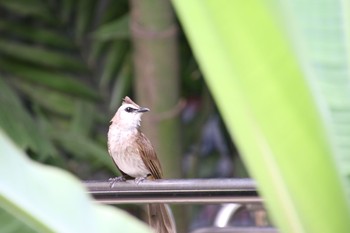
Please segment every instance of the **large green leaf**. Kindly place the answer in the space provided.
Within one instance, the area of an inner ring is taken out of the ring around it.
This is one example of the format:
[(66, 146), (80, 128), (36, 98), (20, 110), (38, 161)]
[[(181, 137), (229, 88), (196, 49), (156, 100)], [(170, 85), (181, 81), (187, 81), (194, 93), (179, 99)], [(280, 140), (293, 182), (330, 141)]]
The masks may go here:
[(87, 194), (81, 183), (69, 174), (56, 168), (42, 165), (29, 160), (4, 134), (0, 131), (0, 212), (0, 229), (9, 232), (121, 232), (151, 232), (148, 227), (129, 215), (117, 209), (110, 207), (96, 204)]
[(350, 203), (350, 161), (349, 159), (350, 151), (350, 52), (349, 43), (350, 23), (348, 19), (350, 18), (350, 4), (346, 5), (344, 1), (323, 0), (316, 3), (311, 2), (307, 4), (303, 1), (285, 1), (284, 8), (288, 27), (293, 36), (293, 40), (300, 62), (303, 66), (304, 71), (307, 75), (308, 81), (326, 127), (328, 137), (331, 144), (335, 163), (337, 164), (340, 177), (344, 183), (344, 187), (347, 191), (347, 198)]
[[(193, 1), (174, 0), (173, 2), (210, 88), (231, 134), (237, 143), (250, 172), (258, 182), (260, 192), (263, 196), (275, 222), (282, 232), (348, 232), (350, 228), (350, 220), (349, 210), (332, 152), (330, 144), (326, 136), (326, 131), (303, 75), (284, 33), (285, 31), (277, 21), (278, 14), (270, 1), (191, 0)], [(342, 44), (344, 40), (336, 42)]]

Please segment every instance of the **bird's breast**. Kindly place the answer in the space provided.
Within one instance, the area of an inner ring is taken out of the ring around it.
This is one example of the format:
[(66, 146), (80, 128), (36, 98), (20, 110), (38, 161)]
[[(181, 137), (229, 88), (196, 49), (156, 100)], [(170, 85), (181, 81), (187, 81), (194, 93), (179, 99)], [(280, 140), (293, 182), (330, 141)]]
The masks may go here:
[(110, 128), (108, 135), (108, 147), (109, 153), (120, 170), (132, 177), (142, 177), (146, 176), (151, 173), (145, 165), (142, 159), (140, 152), (136, 143), (137, 135), (132, 132), (121, 132), (116, 128)]

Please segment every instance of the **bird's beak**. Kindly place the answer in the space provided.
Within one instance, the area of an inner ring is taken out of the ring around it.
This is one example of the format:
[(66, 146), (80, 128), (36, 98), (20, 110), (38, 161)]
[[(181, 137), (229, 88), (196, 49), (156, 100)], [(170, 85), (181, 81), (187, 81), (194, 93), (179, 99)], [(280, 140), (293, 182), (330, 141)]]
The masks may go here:
[(146, 112), (150, 111), (150, 109), (142, 107), (141, 107), (136, 111), (139, 112)]

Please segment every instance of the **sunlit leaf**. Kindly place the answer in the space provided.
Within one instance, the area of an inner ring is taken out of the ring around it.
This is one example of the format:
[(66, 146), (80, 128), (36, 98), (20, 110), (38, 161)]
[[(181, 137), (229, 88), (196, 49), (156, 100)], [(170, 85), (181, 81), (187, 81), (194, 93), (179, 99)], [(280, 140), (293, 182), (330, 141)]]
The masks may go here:
[(2, 230), (6, 227), (7, 232), (50, 232), (112, 232), (116, 231), (123, 232), (151, 232), (147, 226), (124, 212), (115, 208), (96, 204), (86, 193), (86, 191), (78, 180), (68, 173), (56, 168), (42, 165), (30, 160), (6, 138), (0, 129), (0, 178), (0, 218), (0, 223), (6, 222), (6, 224), (0, 226)]
[(338, 171), (347, 192), (348, 202), (350, 206), (350, 162), (349, 158), (350, 152), (350, 61), (349, 35), (350, 25), (349, 19), (350, 15), (349, 3), (347, 6), (341, 1), (335, 1), (323, 0), (316, 3), (310, 2), (306, 4), (302, 1), (285, 1), (284, 7), (288, 28), (293, 37), (299, 60), (303, 65), (304, 71), (307, 75), (310, 86), (326, 127), (327, 131), (327, 135), (332, 146), (333, 154), (336, 163), (338, 167)]
[(26, 225), (14, 218), (13, 217), (13, 216), (3, 209), (0, 208), (0, 232), (13, 233), (17, 232), (26, 233), (37, 233), (32, 229), (27, 227)]
[[(250, 173), (258, 181), (259, 191), (263, 196), (275, 222), (282, 232), (306, 232), (310, 233), (327, 232), (346, 232), (350, 229), (349, 210), (332, 152), (330, 143), (327, 139), (324, 126), (301, 69), (290, 44), (290, 38), (286, 38), (286, 29), (281, 27), (274, 2), (255, 0), (248, 1), (174, 0), (174, 4), (210, 89), (230, 132), (238, 146)], [(320, 3), (319, 14), (327, 14), (328, 8), (333, 7), (334, 1), (328, 1), (327, 5)], [(319, 27), (326, 27), (335, 23), (331, 21), (308, 20)], [(310, 45), (318, 43), (317, 39), (326, 36), (334, 36), (329, 32), (315, 36)], [(322, 63), (309, 61), (320, 68), (332, 66), (330, 62)], [(343, 20), (334, 27), (344, 25), (349, 16), (340, 17), (336, 19)], [(298, 11), (305, 10), (304, 6), (305, 2), (300, 1), (300, 7)], [(336, 40), (337, 45), (346, 43), (340, 40)], [(312, 11), (306, 10), (304, 15), (309, 15)], [(311, 8), (317, 12), (316, 4)], [(324, 50), (318, 49), (319, 53)]]

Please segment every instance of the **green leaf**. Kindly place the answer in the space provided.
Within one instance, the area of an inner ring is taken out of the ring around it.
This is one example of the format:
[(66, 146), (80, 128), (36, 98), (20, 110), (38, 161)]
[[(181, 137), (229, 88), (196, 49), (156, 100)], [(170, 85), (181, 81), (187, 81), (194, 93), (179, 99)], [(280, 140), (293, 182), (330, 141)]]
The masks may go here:
[(61, 4), (62, 4), (60, 8), (60, 15), (62, 19), (63, 22), (66, 23), (69, 21), (69, 17), (70, 18), (75, 6), (76, 5), (74, 4), (78, 2), (74, 0), (61, 0)]
[(74, 133), (76, 133), (85, 137), (87, 137), (91, 132), (94, 122), (96, 108), (95, 107), (92, 103), (84, 101), (76, 101), (75, 106), (75, 110), (73, 114), (73, 118), (71, 122), (70, 130)]
[(101, 57), (103, 56), (108, 44), (100, 41), (95, 40), (95, 41), (92, 42), (89, 55), (88, 54), (88, 59), (87, 61), (90, 67), (96, 68), (97, 66), (97, 64), (101, 63)]
[(31, 16), (50, 22), (54, 21), (52, 15), (49, 10), (45, 6), (42, 1), (38, 0), (15, 0), (17, 1), (9, 0), (4, 0), (0, 1), (0, 6), (1, 6), (13, 12), (14, 13), (25, 16)]
[(51, 88), (69, 94), (83, 97), (92, 100), (97, 100), (99, 97), (95, 90), (86, 85), (83, 81), (78, 81), (75, 77), (66, 75), (61, 73), (43, 69), (37, 68), (30, 66), (22, 64), (11, 62), (7, 60), (0, 59), (0, 65), (3, 71), (9, 72), (12, 76), (17, 76), (33, 83)]
[[(23, 232), (130, 232), (152, 232), (147, 226), (124, 212), (112, 207), (100, 205), (96, 204), (87, 194), (81, 183), (75, 178), (62, 170), (52, 167), (45, 166), (31, 161), (5, 137), (2, 131), (0, 131), (0, 175), (2, 178), (0, 181), (0, 222), (8, 221), (6, 225), (1, 224), (1, 228), (7, 227), (8, 232), (18, 232), (19, 228)], [(17, 171), (20, 167), (20, 173)], [(25, 183), (23, 180), (25, 176)]]
[(57, 51), (42, 48), (42, 47), (32, 45), (28, 45), (21, 43), (9, 41), (0, 38), (0, 53), (6, 54), (8, 56), (19, 60), (24, 61), (43, 66), (54, 68), (67, 70), (72, 71), (85, 71), (86, 69), (83, 63), (78, 59), (70, 55)]
[(324, 122), (327, 131), (327, 135), (331, 144), (334, 160), (338, 167), (337, 170), (347, 192), (347, 198), (350, 205), (350, 160), (348, 159), (350, 154), (350, 51), (348, 38), (350, 27), (350, 12), (349, 3), (346, 7), (341, 1), (337, 1), (321, 0), (317, 4), (311, 2), (306, 4), (302, 1), (286, 1), (284, 7), (288, 28), (293, 36), (294, 42), (300, 62), (303, 66), (304, 71), (307, 75), (310, 86)]
[(28, 113), (28, 112), (23, 106), (20, 100), (17, 95), (9, 85), (5, 82), (3, 78), (0, 78), (0, 89), (2, 90), (0, 93), (0, 126), (17, 144), (21, 148), (25, 150), (29, 149), (34, 152), (38, 154), (43, 159), (50, 155), (57, 154), (53, 146), (49, 140), (45, 136), (41, 129), (36, 127), (36, 123)]
[(109, 48), (107, 52), (107, 55), (105, 59), (105, 64), (100, 80), (100, 88), (105, 91), (112, 78), (119, 69), (123, 62), (126, 55), (129, 50), (129, 43), (126, 41), (114, 41)]
[(30, 233), (36, 233), (34, 230), (27, 227), (23, 224), (14, 218), (13, 217), (13, 216), (6, 211), (4, 209), (0, 208), (0, 232), (4, 232), (9, 233), (13, 232)]
[(128, 55), (128, 58), (124, 59), (125, 60), (123, 65), (116, 79), (115, 79), (111, 95), (110, 106), (109, 104), (109, 109), (111, 113), (114, 113), (119, 106), (123, 97), (130, 91), (132, 84), (131, 66), (131, 62)]
[(0, 31), (2, 32), (7, 36), (11, 35), (16, 36), (23, 40), (27, 40), (35, 43), (39, 43), (45, 45), (54, 46), (61, 49), (72, 49), (77, 48), (70, 39), (63, 35), (61, 30), (54, 30), (36, 26), (34, 27), (17, 23), (14, 23), (9, 21), (5, 22), (6, 21), (0, 21)]
[(104, 13), (101, 17), (100, 23), (105, 24), (103, 23), (107, 23), (124, 16), (129, 12), (129, 1), (127, 0), (120, 0), (118, 1), (108, 1), (108, 2), (104, 4), (106, 5), (100, 8), (102, 8)]
[(32, 101), (49, 111), (55, 113), (62, 115), (70, 115), (74, 112), (75, 106), (75, 102), (74, 104), (75, 99), (71, 96), (62, 93), (45, 87), (30, 83), (25, 82), (25, 81), (13, 78), (11, 81), (18, 89)]
[(107, 141), (103, 147), (91, 139), (84, 136), (84, 135), (74, 132), (55, 130), (51, 134), (54, 139), (58, 143), (66, 150), (83, 160), (92, 162), (97, 163), (106, 167), (115, 174), (117, 170), (107, 151)]
[(110, 22), (106, 23), (105, 24), (101, 26), (92, 34), (94, 39), (102, 40), (103, 41), (117, 39), (128, 39), (130, 35), (129, 34), (129, 14), (124, 16)]
[(76, 23), (76, 28), (75, 33), (76, 31), (76, 37), (79, 42), (82, 38), (82, 37), (88, 29), (88, 27), (91, 22), (92, 14), (94, 10), (96, 2), (97, 1), (91, 0), (81, 0), (83, 1), (78, 1), (77, 6)]
[[(259, 191), (263, 196), (275, 222), (282, 232), (306, 232), (310, 233), (327, 232), (347, 232), (350, 228), (350, 216), (347, 202), (331, 149), (331, 143), (326, 140), (325, 129), (310, 92), (288, 39), (277, 17), (281, 12), (273, 12), (277, 8), (269, 1), (252, 0), (248, 1), (221, 1), (199, 0), (186, 1), (174, 0), (174, 5), (181, 20), (209, 87), (231, 134), (238, 146), (250, 173), (258, 181)], [(324, 22), (313, 21), (320, 27), (324, 27)], [(330, 7), (333, 3), (329, 2), (324, 8)], [(331, 62), (319, 65), (331, 66)], [(344, 42), (337, 40), (335, 44)], [(345, 20), (349, 17), (339, 17)]]

